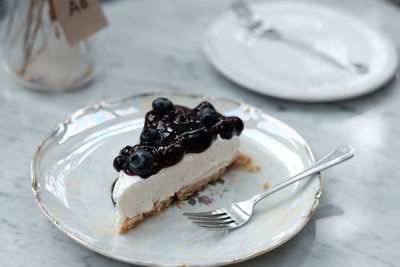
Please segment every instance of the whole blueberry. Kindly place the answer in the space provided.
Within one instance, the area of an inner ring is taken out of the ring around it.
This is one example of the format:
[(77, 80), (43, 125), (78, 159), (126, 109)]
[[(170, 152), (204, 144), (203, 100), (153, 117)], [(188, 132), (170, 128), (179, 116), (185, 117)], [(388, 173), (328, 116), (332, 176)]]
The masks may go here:
[(154, 100), (152, 104), (153, 110), (157, 113), (162, 114), (164, 113), (168, 113), (174, 110), (174, 106), (172, 102), (169, 99), (165, 98), (158, 98)]
[(157, 129), (151, 128), (142, 132), (141, 136), (140, 134), (140, 139), (141, 143), (146, 144), (158, 143), (162, 138), (162, 137), (160, 133)]
[(215, 110), (215, 109), (212, 104), (206, 101), (204, 101), (200, 103), (196, 108), (198, 110), (200, 110), (209, 107), (207, 108), (211, 108)]
[(202, 121), (204, 125), (208, 126), (212, 125), (218, 121), (218, 114), (214, 109), (207, 107), (202, 109), (201, 109), (199, 113), (200, 120)]
[(126, 168), (127, 164), (127, 157), (125, 156), (118, 156), (114, 159), (113, 166), (117, 172), (118, 172)]
[(243, 130), (244, 126), (243, 121), (238, 117), (232, 117), (230, 118), (234, 124), (235, 128), (235, 131), (236, 135), (240, 135)]
[(227, 119), (220, 121), (218, 126), (220, 133), (220, 137), (224, 139), (229, 139), (233, 136), (235, 128), (234, 121), (233, 123), (230, 119)]
[(127, 168), (130, 172), (142, 177), (143, 178), (147, 178), (151, 173), (152, 172), (155, 160), (153, 155), (150, 152), (142, 150), (135, 150), (130, 156), (128, 160), (127, 167)]

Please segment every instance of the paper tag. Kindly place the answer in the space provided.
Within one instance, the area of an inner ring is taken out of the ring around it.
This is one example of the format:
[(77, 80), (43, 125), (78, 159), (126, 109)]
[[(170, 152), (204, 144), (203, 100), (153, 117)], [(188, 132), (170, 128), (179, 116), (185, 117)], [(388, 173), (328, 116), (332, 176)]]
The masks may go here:
[(95, 33), (108, 25), (107, 21), (101, 9), (101, 5), (99, 0), (52, 0), (52, 4), (56, 15), (56, 19), (59, 21), (62, 27), (69, 44), (73, 45)]

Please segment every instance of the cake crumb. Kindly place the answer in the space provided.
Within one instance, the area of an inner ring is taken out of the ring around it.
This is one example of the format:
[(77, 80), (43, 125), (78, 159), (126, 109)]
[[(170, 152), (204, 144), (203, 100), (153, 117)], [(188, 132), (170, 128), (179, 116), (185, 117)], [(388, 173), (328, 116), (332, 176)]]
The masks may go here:
[(175, 203), (176, 207), (180, 209), (184, 207), (185, 204), (184, 201), (178, 201)]
[(270, 187), (268, 183), (264, 183), (263, 186), (264, 189), (268, 189)]
[(231, 165), (234, 168), (244, 168), (246, 171), (251, 172), (257, 172), (261, 170), (261, 167), (257, 165), (253, 165), (252, 162), (252, 158), (248, 155), (240, 154)]

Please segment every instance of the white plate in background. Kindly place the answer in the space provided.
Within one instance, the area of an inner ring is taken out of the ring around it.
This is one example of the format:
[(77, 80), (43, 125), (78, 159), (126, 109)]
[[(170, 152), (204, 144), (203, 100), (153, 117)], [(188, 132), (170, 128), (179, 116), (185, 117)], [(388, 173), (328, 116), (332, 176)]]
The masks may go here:
[(369, 72), (365, 74), (354, 74), (338, 68), (318, 57), (280, 41), (274, 41), (251, 37), (241, 25), (231, 10), (215, 21), (205, 33), (203, 44), (204, 51), (211, 64), (220, 72), (229, 79), (246, 88), (269, 96), (296, 101), (315, 102), (335, 101), (352, 98), (366, 94), (380, 88), (394, 76), (398, 66), (398, 58), (395, 46), (385, 35), (371, 28), (357, 19), (338, 10), (310, 3), (285, 2), (279, 2), (257, 3), (252, 6), (263, 18), (287, 35), (306, 42), (336, 58), (359, 62), (368, 66)]

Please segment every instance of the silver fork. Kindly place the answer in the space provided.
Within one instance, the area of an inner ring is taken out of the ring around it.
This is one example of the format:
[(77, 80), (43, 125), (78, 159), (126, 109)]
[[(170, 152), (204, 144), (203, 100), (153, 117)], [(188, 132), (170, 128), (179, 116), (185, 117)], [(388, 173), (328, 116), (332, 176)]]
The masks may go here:
[(363, 74), (369, 71), (366, 65), (359, 63), (353, 63), (349, 61), (348, 62), (341, 60), (335, 58), (313, 47), (307, 43), (299, 40), (293, 39), (287, 36), (262, 19), (260, 15), (252, 11), (251, 7), (244, 1), (240, 1), (233, 4), (232, 8), (241, 23), (253, 36), (258, 37), (262, 37), (271, 40), (277, 40), (284, 41), (294, 46), (310, 53), (321, 58), (330, 63), (340, 68), (356, 74)]
[(247, 223), (252, 215), (254, 206), (261, 200), (274, 193), (296, 182), (306, 178), (313, 174), (314, 174), (326, 169), (343, 162), (353, 157), (355, 153), (354, 149), (348, 146), (339, 146), (337, 149), (313, 164), (298, 174), (263, 192), (245, 201), (239, 202), (226, 207), (207, 212), (191, 213), (183, 213), (183, 215), (189, 218), (193, 223), (202, 228), (213, 230), (231, 230), (239, 227)]

